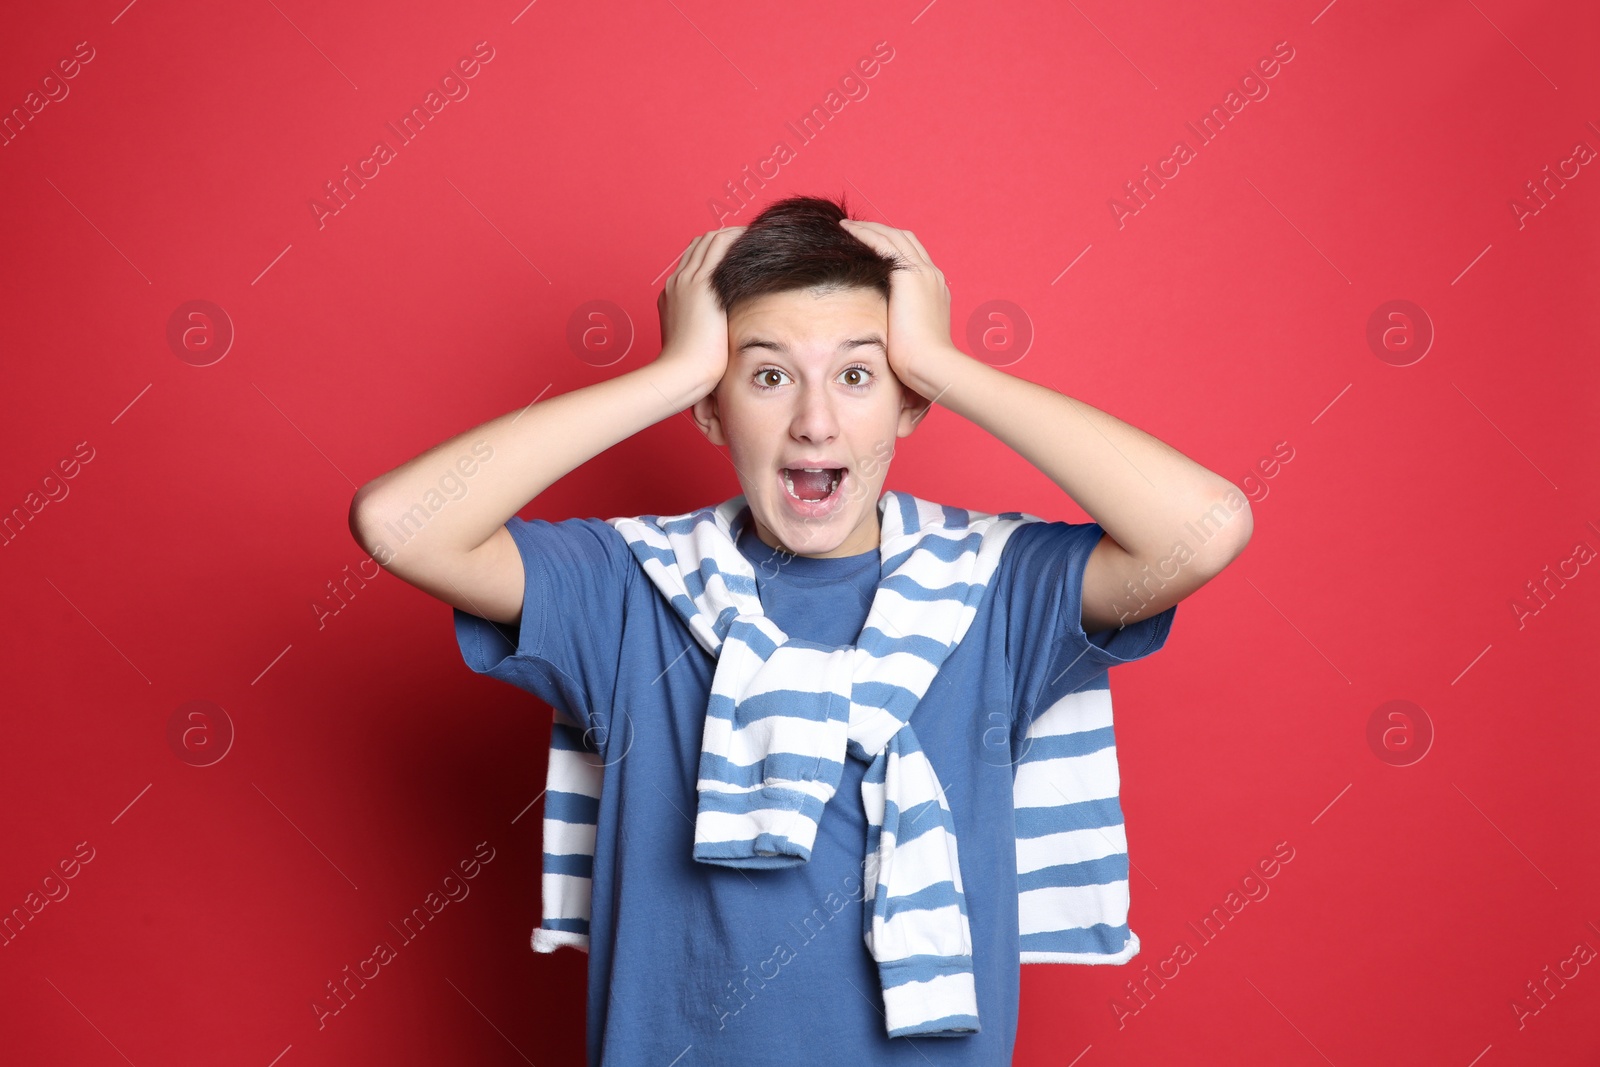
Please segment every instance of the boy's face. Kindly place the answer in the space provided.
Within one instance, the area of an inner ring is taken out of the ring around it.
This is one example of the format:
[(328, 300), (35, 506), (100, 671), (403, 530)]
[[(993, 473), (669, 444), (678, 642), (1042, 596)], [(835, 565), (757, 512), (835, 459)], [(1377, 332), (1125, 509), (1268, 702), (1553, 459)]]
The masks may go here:
[[(729, 316), (729, 367), (715, 390), (694, 405), (693, 416), (713, 444), (727, 446), (753, 517), (756, 535), (768, 546), (808, 557), (837, 557), (864, 553), (879, 546), (878, 502), (897, 438), (910, 435), (925, 401), (895, 378), (887, 361), (888, 304), (875, 288), (848, 288), (829, 291), (806, 289), (764, 295), (738, 304)], [(844, 468), (836, 483), (795, 473), (786, 485), (785, 468)], [(795, 496), (826, 496), (814, 503)]]

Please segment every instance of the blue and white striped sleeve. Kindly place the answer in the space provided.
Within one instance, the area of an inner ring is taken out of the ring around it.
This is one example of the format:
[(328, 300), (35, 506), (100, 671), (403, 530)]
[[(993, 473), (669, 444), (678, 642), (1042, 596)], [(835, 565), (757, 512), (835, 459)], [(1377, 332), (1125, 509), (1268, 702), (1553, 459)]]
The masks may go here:
[(487, 620), (457, 608), (453, 610), (455, 632), (462, 657), (474, 672), (492, 677), (534, 694), (568, 721), (592, 736), (601, 737), (616, 694), (628, 581), (636, 567), (625, 541), (617, 530), (599, 518), (574, 518), (553, 523), (542, 519), (526, 520), (514, 516), (505, 523), (519, 549), (524, 567), (524, 610), (517, 626)]

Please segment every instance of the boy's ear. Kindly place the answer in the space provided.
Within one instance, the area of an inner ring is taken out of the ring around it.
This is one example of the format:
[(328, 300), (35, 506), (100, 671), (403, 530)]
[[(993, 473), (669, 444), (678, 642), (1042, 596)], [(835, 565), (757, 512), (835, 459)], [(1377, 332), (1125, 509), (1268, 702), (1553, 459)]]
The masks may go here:
[(901, 406), (897, 426), (897, 437), (909, 436), (932, 406), (930, 401), (902, 383), (901, 388)]
[(716, 398), (716, 391), (714, 388), (710, 393), (695, 402), (691, 407), (691, 417), (713, 445), (726, 446), (728, 442), (724, 431)]

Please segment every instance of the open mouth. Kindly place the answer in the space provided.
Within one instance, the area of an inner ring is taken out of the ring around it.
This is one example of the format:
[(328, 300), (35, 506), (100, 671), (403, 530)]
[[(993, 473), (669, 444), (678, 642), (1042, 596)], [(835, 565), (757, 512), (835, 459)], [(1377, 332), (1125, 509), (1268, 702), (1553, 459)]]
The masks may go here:
[(802, 469), (780, 468), (780, 474), (788, 494), (794, 500), (804, 504), (818, 504), (830, 500), (841, 485), (847, 472), (847, 468), (806, 468)]

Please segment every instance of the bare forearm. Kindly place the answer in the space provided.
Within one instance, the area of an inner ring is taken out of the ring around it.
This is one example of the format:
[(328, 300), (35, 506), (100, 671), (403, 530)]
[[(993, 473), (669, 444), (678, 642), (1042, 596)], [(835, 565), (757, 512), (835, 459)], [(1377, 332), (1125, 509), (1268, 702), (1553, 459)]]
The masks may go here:
[(953, 349), (917, 359), (914, 389), (992, 433), (1047, 476), (1084, 509), (1127, 552), (1144, 560), (1165, 558), (1184, 525), (1234, 486), (1154, 437), (1086, 403), (996, 369)]
[(464, 554), (483, 544), (500, 526), (561, 477), (608, 448), (684, 408), (706, 390), (672, 367), (653, 363), (613, 378), (511, 411), (441, 443), (361, 487), (351, 505), (351, 530), (370, 552), (380, 543), (388, 548), (383, 566), (448, 554)]

